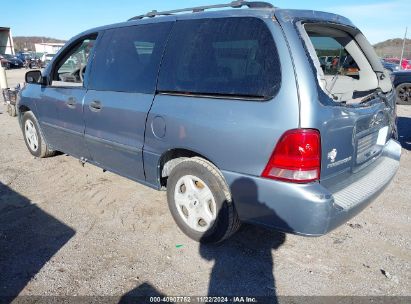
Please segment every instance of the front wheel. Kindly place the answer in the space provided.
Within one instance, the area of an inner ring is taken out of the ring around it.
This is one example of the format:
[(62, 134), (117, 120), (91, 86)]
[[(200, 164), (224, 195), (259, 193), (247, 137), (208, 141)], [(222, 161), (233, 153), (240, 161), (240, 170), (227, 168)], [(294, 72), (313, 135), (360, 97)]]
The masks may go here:
[(167, 181), (167, 196), (169, 208), (172, 215), (177, 224), (182, 231), (191, 238), (202, 243), (214, 243), (219, 242), (229, 237), (236, 232), (240, 225), (239, 219), (233, 204), (228, 187), (221, 173), (213, 164), (199, 157), (185, 159), (174, 167)]
[(31, 111), (28, 111), (24, 113), (22, 120), (22, 125), (24, 138), (26, 145), (30, 152), (33, 156), (42, 158), (51, 156), (55, 153), (47, 145), (41, 133), (39, 125), (37, 119)]

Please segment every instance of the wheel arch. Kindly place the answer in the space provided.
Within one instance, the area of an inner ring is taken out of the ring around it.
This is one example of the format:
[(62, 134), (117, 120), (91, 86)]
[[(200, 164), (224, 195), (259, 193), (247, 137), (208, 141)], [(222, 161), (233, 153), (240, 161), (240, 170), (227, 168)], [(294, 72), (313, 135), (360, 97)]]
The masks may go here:
[(217, 167), (215, 163), (205, 156), (199, 153), (189, 149), (181, 148), (174, 148), (166, 151), (162, 154), (159, 160), (158, 165), (158, 172), (157, 172), (160, 182), (160, 187), (167, 187), (167, 179), (173, 168), (182, 161), (187, 158), (198, 157), (202, 158), (213, 164), (213, 165)]
[(28, 106), (24, 105), (20, 105), (19, 108), (19, 113), (22, 113), (23, 114), (28, 111), (32, 111), (31, 110)]
[(20, 126), (21, 128), (22, 124), (22, 120), (24, 113), (28, 112), (29, 111), (33, 111), (26, 105), (19, 105), (18, 110), (17, 108), (18, 112), (18, 118)]
[(395, 89), (396, 88), (402, 85), (411, 85), (411, 81), (402, 81), (404, 82), (400, 82), (395, 85)]

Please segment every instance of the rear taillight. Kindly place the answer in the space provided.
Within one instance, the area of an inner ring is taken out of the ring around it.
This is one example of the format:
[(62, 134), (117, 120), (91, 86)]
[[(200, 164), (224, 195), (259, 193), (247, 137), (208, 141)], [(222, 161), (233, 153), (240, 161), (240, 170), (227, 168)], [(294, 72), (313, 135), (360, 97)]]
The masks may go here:
[(318, 130), (310, 129), (293, 129), (284, 133), (278, 142), (271, 156), (267, 165), (262, 173), (262, 177), (292, 182), (302, 183), (315, 181), (320, 179), (321, 153), (321, 145), (320, 134)]

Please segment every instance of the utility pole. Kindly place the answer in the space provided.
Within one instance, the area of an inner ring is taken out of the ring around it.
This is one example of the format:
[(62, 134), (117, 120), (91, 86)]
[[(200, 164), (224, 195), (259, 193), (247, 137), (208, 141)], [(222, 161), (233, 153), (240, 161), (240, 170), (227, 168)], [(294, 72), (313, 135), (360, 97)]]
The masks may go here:
[(402, 62), (404, 53), (405, 45), (406, 38), (407, 34), (407, 28), (409, 27), (406, 27), (404, 38), (403, 43), (401, 54), (400, 61), (400, 69), (402, 69)]

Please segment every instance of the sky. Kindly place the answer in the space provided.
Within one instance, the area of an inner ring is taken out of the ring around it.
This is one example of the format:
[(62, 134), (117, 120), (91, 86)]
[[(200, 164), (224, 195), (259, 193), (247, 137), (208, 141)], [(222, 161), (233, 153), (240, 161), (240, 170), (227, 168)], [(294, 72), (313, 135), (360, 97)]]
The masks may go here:
[[(180, 0), (176, 1), (156, 0), (147, 1), (129, 0), (119, 0), (115, 1), (105, 0), (41, 0), (34, 3), (30, 0), (21, 0), (14, 2), (9, 1), (2, 5), (2, 13), (0, 19), (0, 27), (11, 27), (13, 36), (43, 36), (67, 40), (73, 36), (85, 30), (95, 27), (124, 21), (136, 15), (143, 14), (154, 9), (159, 11), (180, 8), (229, 2), (232, 0)], [(267, 0), (277, 7), (295, 9), (308, 9), (324, 11), (340, 14), (350, 19), (356, 26), (360, 28), (372, 44), (392, 38), (403, 38), (406, 26), (410, 26), (409, 37), (411, 37), (411, 0), (276, 0)]]

